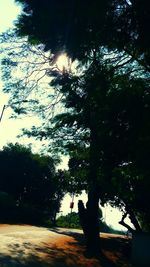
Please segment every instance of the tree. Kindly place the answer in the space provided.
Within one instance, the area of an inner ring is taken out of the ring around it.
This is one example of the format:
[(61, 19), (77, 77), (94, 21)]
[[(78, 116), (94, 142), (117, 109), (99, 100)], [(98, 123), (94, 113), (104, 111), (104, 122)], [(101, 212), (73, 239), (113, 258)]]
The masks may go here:
[[(110, 84), (106, 88), (106, 92), (100, 93), (99, 98), (96, 96), (99, 105), (97, 105), (97, 147), (98, 159), (98, 184), (100, 184), (100, 198), (102, 202), (110, 201), (119, 207), (126, 210), (130, 217), (137, 231), (141, 229), (136, 219), (137, 217), (139, 221), (143, 218), (146, 228), (141, 225), (142, 230), (149, 229), (150, 222), (149, 217), (148, 194), (145, 185), (149, 183), (148, 175), (149, 171), (148, 163), (149, 139), (148, 133), (149, 131), (149, 121), (147, 117), (150, 111), (149, 108), (149, 86), (147, 82), (140, 78), (132, 78), (132, 81), (127, 75), (117, 75), (117, 88), (112, 77)], [(84, 151), (83, 158), (79, 148), (79, 155), (72, 154), (71, 162), (71, 168), (74, 168), (75, 175), (79, 175), (77, 170), (81, 169), (84, 170), (89, 163), (88, 157), (85, 158), (86, 153), (88, 153), (88, 148), (85, 148), (85, 153)], [(82, 83), (83, 87), (86, 88), (86, 84)], [(94, 79), (97, 76), (93, 75)], [(84, 175), (86, 176), (86, 171)]]
[(0, 166), (1, 170), (0, 191), (6, 193), (12, 197), (15, 201), (15, 205), (20, 208), (27, 207), (27, 210), (33, 209), (34, 214), (38, 213), (49, 218), (54, 222), (56, 214), (59, 210), (61, 201), (63, 197), (64, 193), (63, 188), (60, 189), (59, 184), (60, 182), (60, 174), (55, 172), (54, 162), (53, 159), (48, 156), (42, 156), (37, 154), (33, 154), (30, 149), (21, 145), (17, 144), (9, 144), (0, 151)]

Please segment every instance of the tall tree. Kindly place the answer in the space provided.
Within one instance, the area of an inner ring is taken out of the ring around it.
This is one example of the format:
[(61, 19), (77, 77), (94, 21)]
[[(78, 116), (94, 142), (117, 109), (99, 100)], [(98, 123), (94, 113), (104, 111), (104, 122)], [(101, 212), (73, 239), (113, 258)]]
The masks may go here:
[[(88, 187), (92, 188), (91, 182), (94, 182), (98, 196), (102, 201), (113, 200), (115, 204), (125, 209), (129, 214), (136, 229), (139, 230), (140, 228), (137, 223), (135, 217), (143, 216), (144, 221), (146, 218), (147, 229), (149, 229), (149, 216), (148, 207), (145, 200), (148, 196), (148, 191), (142, 199), (138, 197), (139, 193), (138, 188), (141, 183), (141, 190), (145, 188), (144, 184), (148, 184), (148, 179), (147, 172), (149, 173), (148, 163), (149, 161), (147, 155), (149, 148), (149, 122), (148, 118), (150, 104), (149, 83), (147, 77), (138, 78), (131, 75), (114, 73), (112, 69), (108, 70), (105, 65), (97, 64), (94, 72), (94, 65), (86, 71), (78, 84), (71, 82), (68, 91), (70, 92), (66, 98), (66, 106), (72, 107), (74, 113), (70, 114), (70, 121), (69, 118), (69, 113), (60, 115), (56, 117), (58, 120), (56, 130), (61, 131), (64, 124), (71, 128), (77, 124), (78, 129), (83, 132), (84, 128), (84, 141), (81, 139), (80, 147), (72, 144), (68, 145), (72, 158), (70, 161), (70, 170), (78, 176), (87, 175), (89, 166), (93, 166), (94, 170), (89, 174)], [(93, 111), (92, 124), (95, 130), (94, 135), (93, 153), (91, 158), (91, 112)], [(78, 110), (83, 110), (76, 116)], [(90, 174), (94, 174), (94, 179)], [(143, 213), (146, 213), (147, 219)], [(66, 89), (66, 84), (63, 85)], [(80, 169), (83, 171), (81, 174)]]

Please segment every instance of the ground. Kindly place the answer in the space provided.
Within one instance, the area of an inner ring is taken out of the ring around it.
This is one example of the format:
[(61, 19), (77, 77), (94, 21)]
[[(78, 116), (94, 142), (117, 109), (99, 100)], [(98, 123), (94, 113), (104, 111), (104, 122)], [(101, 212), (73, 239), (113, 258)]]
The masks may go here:
[(132, 267), (129, 261), (129, 240), (125, 237), (117, 235), (101, 234), (102, 251), (98, 258), (88, 258), (85, 253), (85, 248), (83, 235), (81, 230), (69, 230), (57, 228), (51, 229), (46, 228), (42, 227), (38, 227), (27, 225), (12, 225), (0, 224), (0, 267), (49, 267), (67, 267), (65, 266), (75, 267), (79, 266), (84, 267)]

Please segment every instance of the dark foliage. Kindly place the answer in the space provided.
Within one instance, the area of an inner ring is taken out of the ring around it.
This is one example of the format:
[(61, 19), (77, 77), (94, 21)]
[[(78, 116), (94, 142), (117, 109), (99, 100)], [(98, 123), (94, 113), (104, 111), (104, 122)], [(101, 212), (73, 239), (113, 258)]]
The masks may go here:
[(39, 223), (44, 222), (45, 219), (48, 218), (53, 222), (55, 221), (56, 214), (59, 210), (61, 200), (63, 196), (63, 188), (60, 188), (60, 179), (62, 179), (60, 172), (56, 174), (53, 159), (48, 156), (42, 156), (37, 154), (33, 154), (30, 149), (18, 144), (9, 144), (0, 151), (0, 167), (1, 171), (0, 188), (1, 193), (0, 197), (1, 213), (1, 220), (3, 216), (6, 220), (15, 221), (19, 220), (25, 222), (35, 223)]
[(87, 57), (93, 49), (98, 50), (100, 46), (104, 46), (110, 49), (117, 49), (120, 51), (126, 51), (138, 60), (139, 59), (146, 68), (150, 68), (150, 54), (149, 45), (150, 41), (149, 37), (150, 11), (150, 4), (148, 0), (141, 1), (137, 0), (130, 1), (126, 0), (119, 1), (105, 0), (86, 1), (72, 0), (59, 1), (47, 0), (42, 1), (16, 0), (23, 5), (23, 12), (17, 24), (17, 30), (19, 34), (28, 36), (31, 43), (34, 44), (39, 42), (44, 44), (46, 51), (50, 49), (52, 53), (56, 54), (64, 50), (73, 58), (83, 59)]

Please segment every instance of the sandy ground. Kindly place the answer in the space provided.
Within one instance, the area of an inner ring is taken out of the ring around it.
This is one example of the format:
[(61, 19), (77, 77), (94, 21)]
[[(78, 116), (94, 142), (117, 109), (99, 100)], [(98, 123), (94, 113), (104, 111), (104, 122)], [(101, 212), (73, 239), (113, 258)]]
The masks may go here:
[[(23, 266), (28, 267), (46, 267), (50, 266), (61, 267), (70, 266), (74, 267), (78, 266), (97, 267), (115, 267), (119, 266), (123, 267), (127, 267), (131, 266), (127, 259), (129, 255), (124, 255), (123, 250), (122, 244), (126, 245), (126, 240), (119, 236), (108, 235), (102, 234), (102, 245), (103, 249), (102, 251), (103, 255), (101, 255), (99, 259), (90, 258), (90, 259), (84, 256), (85, 248), (84, 244), (83, 239), (82, 231), (73, 230), (57, 229), (49, 229), (42, 227), (38, 227), (26, 225), (0, 225), (0, 267), (19, 267)], [(113, 249), (111, 248), (113, 243)]]

